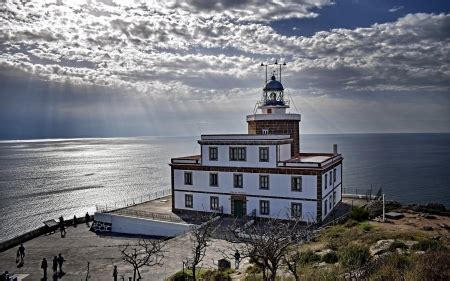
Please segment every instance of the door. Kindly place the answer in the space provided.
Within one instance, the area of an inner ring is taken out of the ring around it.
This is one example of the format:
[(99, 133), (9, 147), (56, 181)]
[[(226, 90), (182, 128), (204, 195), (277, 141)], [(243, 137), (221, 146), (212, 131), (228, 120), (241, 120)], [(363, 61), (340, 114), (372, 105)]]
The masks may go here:
[(235, 217), (240, 218), (244, 217), (243, 216), (243, 201), (241, 200), (234, 200), (234, 213)]

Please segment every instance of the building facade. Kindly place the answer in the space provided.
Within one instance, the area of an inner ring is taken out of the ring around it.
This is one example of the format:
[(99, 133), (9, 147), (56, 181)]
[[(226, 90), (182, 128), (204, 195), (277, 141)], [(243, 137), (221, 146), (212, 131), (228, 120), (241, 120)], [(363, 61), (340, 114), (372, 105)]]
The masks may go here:
[(283, 85), (273, 75), (263, 90), (263, 97), (258, 103), (258, 111), (247, 116), (248, 134), (202, 135), (198, 142), (201, 147), (201, 154), (171, 159), (172, 207), (174, 212), (196, 211), (201, 212), (219, 212), (237, 217), (250, 216), (289, 219), (295, 217), (308, 222), (320, 222), (330, 215), (342, 197), (342, 155), (337, 153), (337, 146), (334, 145), (332, 153), (301, 153), (299, 127), (301, 118), (300, 114), (288, 113), (289, 105), (283, 94), (284, 90)]

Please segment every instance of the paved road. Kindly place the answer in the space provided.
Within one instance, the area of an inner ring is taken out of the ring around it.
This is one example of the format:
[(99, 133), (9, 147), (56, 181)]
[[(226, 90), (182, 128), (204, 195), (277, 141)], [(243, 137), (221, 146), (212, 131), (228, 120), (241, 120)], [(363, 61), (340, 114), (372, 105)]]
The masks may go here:
[[(90, 270), (91, 280), (112, 280), (113, 265), (118, 265), (119, 273), (128, 276), (132, 276), (132, 268), (121, 261), (118, 246), (127, 243), (137, 241), (136, 238), (115, 237), (107, 236), (98, 236), (94, 233), (89, 231), (85, 225), (79, 225), (75, 228), (71, 227), (67, 228), (67, 235), (62, 239), (59, 233), (38, 237), (24, 244), (26, 251), (25, 261), (23, 267), (17, 268), (15, 262), (17, 247), (0, 253), (0, 272), (7, 270), (13, 273), (30, 274), (22, 280), (28, 281), (41, 280), (43, 271), (39, 267), (44, 256), (49, 262), (49, 280), (51, 280), (51, 261), (53, 256), (61, 253), (66, 260), (63, 267), (66, 274), (59, 280), (85, 280), (87, 262), (90, 261)], [(191, 242), (188, 235), (169, 240), (168, 249), (164, 265), (160, 267), (144, 268), (141, 272), (144, 280), (162, 280), (182, 268), (182, 260), (189, 256)], [(216, 267), (217, 260), (222, 258), (222, 250), (227, 251), (231, 250), (228, 243), (222, 240), (214, 240), (213, 245), (208, 249), (203, 266), (208, 267)]]

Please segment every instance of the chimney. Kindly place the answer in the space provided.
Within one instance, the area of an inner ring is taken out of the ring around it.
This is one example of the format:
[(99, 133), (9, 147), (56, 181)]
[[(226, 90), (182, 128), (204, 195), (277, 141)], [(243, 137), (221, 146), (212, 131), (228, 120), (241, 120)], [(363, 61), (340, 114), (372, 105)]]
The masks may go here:
[(338, 151), (337, 144), (333, 144), (333, 155), (337, 155), (338, 153)]

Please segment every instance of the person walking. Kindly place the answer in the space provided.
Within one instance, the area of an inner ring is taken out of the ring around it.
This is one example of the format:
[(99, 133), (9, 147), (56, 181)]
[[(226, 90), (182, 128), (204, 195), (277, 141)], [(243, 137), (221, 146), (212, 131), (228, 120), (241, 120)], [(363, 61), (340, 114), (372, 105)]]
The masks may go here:
[(76, 227), (77, 227), (77, 219), (76, 215), (74, 215), (73, 220), (73, 226)]
[(66, 233), (64, 222), (64, 220), (63, 216), (60, 216), (59, 220), (59, 224), (61, 235), (61, 237), (65, 237)]
[(57, 260), (59, 267), (61, 277), (63, 274), (63, 268), (62, 270), (63, 263), (65, 260), (62, 256), (60, 252), (57, 258)]
[(24, 261), (25, 253), (25, 246), (24, 248), (23, 244), (21, 244), (18, 250), (21, 261), (22, 262)]
[(58, 260), (57, 256), (54, 256), (52, 266), (53, 274), (56, 275), (57, 275), (58, 261)]
[(48, 266), (46, 258), (43, 258), (42, 262), (41, 263), (41, 269), (43, 269), (43, 271), (44, 275), (43, 280), (47, 280), (47, 268)]
[(117, 267), (118, 266), (114, 265), (113, 274), (114, 281), (117, 281), (118, 272)]
[(240, 258), (240, 254), (238, 250), (237, 249), (234, 255), (235, 261), (235, 269), (239, 269)]
[(86, 212), (85, 217), (85, 222), (88, 227), (89, 225), (89, 223), (90, 217), (88, 212)]

